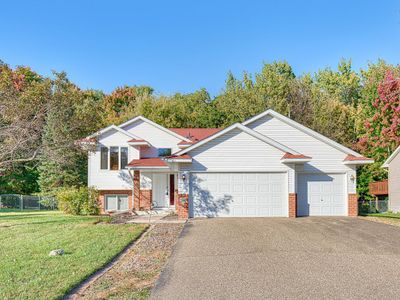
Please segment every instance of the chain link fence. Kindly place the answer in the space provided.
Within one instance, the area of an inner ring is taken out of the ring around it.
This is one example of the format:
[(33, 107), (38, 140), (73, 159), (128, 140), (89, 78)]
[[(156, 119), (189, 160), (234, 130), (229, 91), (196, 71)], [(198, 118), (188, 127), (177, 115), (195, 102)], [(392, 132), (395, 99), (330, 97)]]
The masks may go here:
[(359, 213), (361, 214), (376, 213), (380, 213), (387, 212), (388, 210), (388, 200), (386, 199), (384, 200), (362, 200), (364, 201), (358, 203), (359, 205)]
[(57, 203), (55, 197), (49, 196), (24, 195), (15, 194), (0, 194), (0, 209), (3, 210), (53, 210), (57, 209)]

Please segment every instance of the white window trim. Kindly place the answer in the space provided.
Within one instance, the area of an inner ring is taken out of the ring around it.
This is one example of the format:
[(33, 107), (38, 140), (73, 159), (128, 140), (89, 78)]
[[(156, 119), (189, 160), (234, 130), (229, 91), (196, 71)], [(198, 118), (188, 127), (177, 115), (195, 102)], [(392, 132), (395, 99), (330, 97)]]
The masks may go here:
[[(125, 211), (129, 211), (129, 195), (127, 194), (104, 194), (104, 201), (103, 206), (105, 211), (119, 211), (117, 212)], [(126, 196), (128, 200), (128, 209), (126, 210), (118, 210), (118, 198), (120, 196)], [(115, 196), (117, 200), (116, 206), (117, 208), (116, 210), (110, 210), (106, 208), (107, 198), (107, 197), (111, 197), (109, 196)]]
[[(122, 169), (121, 168), (121, 148), (127, 148), (128, 163), (127, 166), (129, 163), (129, 151), (130, 153), (129, 147), (125, 146), (101, 146), (100, 149), (100, 171), (108, 171), (115, 172), (123, 170), (128, 170), (128, 165), (126, 168)], [(111, 163), (111, 147), (115, 147), (118, 148), (118, 170), (112, 170), (110, 169)], [(102, 160), (101, 153), (102, 155), (101, 148), (106, 148), (108, 149), (107, 153), (108, 153), (107, 165), (107, 169), (103, 169), (102, 170), (101, 165)]]

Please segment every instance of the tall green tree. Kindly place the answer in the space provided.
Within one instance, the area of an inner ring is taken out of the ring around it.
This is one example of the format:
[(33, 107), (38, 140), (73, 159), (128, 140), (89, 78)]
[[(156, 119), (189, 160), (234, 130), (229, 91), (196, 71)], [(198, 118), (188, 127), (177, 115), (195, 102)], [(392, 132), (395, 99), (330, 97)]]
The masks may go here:
[(265, 63), (260, 73), (256, 74), (254, 86), (258, 95), (263, 98), (265, 104), (263, 108), (270, 108), (287, 116), (289, 112), (289, 97), (290, 87), (295, 77), (292, 67), (285, 61), (282, 62), (276, 61), (267, 65)]
[(53, 82), (53, 94), (47, 109), (46, 122), (42, 138), (43, 150), (40, 156), (40, 161), (39, 170), (40, 174), (39, 179), (40, 188), (42, 192), (53, 192), (61, 187), (85, 185), (87, 181), (87, 156), (79, 147), (76, 142), (81, 138), (98, 129), (101, 124), (99, 124), (101, 108), (101, 95), (93, 91), (81, 91), (79, 88), (69, 81), (65, 73), (55, 73), (55, 78)]
[(338, 65), (337, 71), (333, 71), (332, 69), (328, 68), (321, 70), (315, 74), (315, 78), (317, 86), (323, 91), (329, 95), (340, 100), (343, 104), (357, 106), (358, 102), (360, 98), (361, 87), (360, 82), (361, 80), (359, 74), (352, 70), (351, 60), (346, 60), (342, 59)]

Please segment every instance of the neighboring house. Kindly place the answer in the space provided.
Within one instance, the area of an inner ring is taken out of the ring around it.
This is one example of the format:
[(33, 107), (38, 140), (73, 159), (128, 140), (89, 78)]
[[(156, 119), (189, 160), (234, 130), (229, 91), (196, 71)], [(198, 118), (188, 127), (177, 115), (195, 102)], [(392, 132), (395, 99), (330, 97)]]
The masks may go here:
[(395, 212), (400, 212), (400, 145), (385, 162), (382, 167), (388, 168), (388, 185), (389, 201), (388, 210)]
[(356, 167), (373, 161), (272, 110), (268, 110), (242, 123), (236, 123), (224, 129), (187, 129), (165, 128), (141, 116), (135, 118), (118, 126), (112, 125), (88, 137), (87, 141), (95, 145), (96, 151), (89, 152), (88, 185), (97, 188), (100, 192), (100, 200), (103, 211), (145, 210), (152, 209), (175, 209), (180, 217), (279, 217), (314, 216), (357, 216), (356, 175)]

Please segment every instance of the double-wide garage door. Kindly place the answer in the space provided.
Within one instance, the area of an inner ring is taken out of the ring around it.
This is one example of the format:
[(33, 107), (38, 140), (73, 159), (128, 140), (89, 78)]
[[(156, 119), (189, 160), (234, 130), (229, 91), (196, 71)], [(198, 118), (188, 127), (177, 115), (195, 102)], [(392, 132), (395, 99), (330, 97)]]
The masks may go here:
[(287, 216), (288, 212), (287, 199), (287, 190), (286, 186), (287, 178), (285, 173), (192, 173), (190, 181), (191, 205), (190, 210), (193, 217), (213, 217), (217, 216), (222, 217), (278, 217)]

